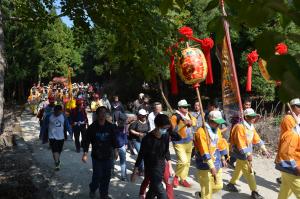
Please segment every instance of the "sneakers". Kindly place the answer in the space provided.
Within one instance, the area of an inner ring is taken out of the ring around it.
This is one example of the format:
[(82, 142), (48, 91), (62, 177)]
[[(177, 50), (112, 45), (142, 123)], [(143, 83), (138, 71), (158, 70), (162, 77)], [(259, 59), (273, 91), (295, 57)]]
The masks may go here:
[(282, 183), (281, 178), (276, 178), (276, 182), (279, 184), (281, 184)]
[(96, 196), (95, 192), (90, 191), (89, 193), (89, 197), (92, 199), (94, 199)]
[(179, 181), (177, 176), (175, 176), (173, 181), (173, 185), (175, 188), (179, 186)]
[(55, 170), (58, 171), (60, 170), (60, 164), (61, 166), (60, 161), (59, 161), (55, 163)]
[(259, 192), (253, 191), (252, 190), (251, 197), (251, 198), (256, 199), (264, 199), (264, 197), (259, 194), (257, 193)]
[(237, 188), (236, 187), (234, 184), (228, 183), (224, 188), (224, 190), (231, 192), (238, 192), (241, 191)]
[(201, 199), (201, 192), (195, 192), (195, 198), (197, 199)]
[(180, 180), (180, 185), (184, 187), (188, 188), (192, 187), (190, 186), (192, 185), (185, 180), (182, 180), (181, 182)]

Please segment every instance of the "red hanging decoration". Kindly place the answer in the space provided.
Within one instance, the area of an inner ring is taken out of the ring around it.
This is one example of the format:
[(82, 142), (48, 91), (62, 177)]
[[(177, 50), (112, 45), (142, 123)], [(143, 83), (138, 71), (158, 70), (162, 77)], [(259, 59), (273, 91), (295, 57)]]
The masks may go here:
[(288, 53), (288, 49), (287, 45), (283, 43), (279, 43), (275, 48), (275, 54), (282, 55), (284, 55)]
[(213, 84), (213, 76), (211, 60), (211, 56), (210, 52), (214, 45), (214, 41), (210, 38), (206, 38), (202, 40), (201, 46), (207, 62), (208, 70), (207, 76), (206, 79), (206, 83), (207, 85), (212, 84)]
[(178, 93), (177, 81), (176, 77), (175, 64), (174, 55), (171, 55), (170, 58), (170, 63), (169, 67), (170, 71), (171, 89), (171, 93), (174, 95), (177, 95)]
[(246, 90), (247, 92), (251, 92), (252, 82), (252, 67), (255, 62), (257, 62), (258, 58), (258, 55), (256, 50), (254, 51), (253, 51), (247, 55), (248, 68), (247, 77), (246, 86)]
[(182, 27), (178, 30), (179, 33), (187, 37), (188, 38), (192, 37), (193, 35), (193, 31), (190, 27), (184, 26)]

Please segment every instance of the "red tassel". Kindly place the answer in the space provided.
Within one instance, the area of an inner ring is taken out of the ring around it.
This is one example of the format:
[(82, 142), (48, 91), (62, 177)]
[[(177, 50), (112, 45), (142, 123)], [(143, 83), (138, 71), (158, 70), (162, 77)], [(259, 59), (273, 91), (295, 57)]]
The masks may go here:
[(282, 55), (284, 55), (288, 53), (288, 49), (287, 45), (283, 43), (279, 43), (275, 48), (275, 54)]
[(201, 45), (203, 51), (207, 62), (208, 70), (208, 71), (206, 79), (206, 83), (207, 85), (212, 84), (213, 84), (213, 76), (211, 60), (211, 56), (210, 52), (212, 48), (214, 45), (214, 41), (210, 38), (206, 38), (202, 40)]
[(252, 82), (252, 65), (248, 65), (247, 79), (246, 86), (246, 92), (251, 92)]
[(247, 55), (248, 69), (247, 75), (246, 88), (246, 92), (251, 92), (252, 82), (252, 66), (256, 61), (257, 63), (258, 57), (258, 55), (256, 50), (254, 51), (253, 51)]
[(171, 89), (171, 93), (174, 95), (177, 95), (178, 93), (177, 81), (176, 77), (175, 64), (174, 55), (171, 55), (170, 58), (170, 63), (169, 67), (170, 71)]

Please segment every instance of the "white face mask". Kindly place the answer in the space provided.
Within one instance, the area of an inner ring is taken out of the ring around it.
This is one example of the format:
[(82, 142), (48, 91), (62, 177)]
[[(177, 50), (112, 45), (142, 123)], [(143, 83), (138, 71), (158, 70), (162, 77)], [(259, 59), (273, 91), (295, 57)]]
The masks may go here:
[(159, 129), (160, 135), (162, 135), (166, 134), (168, 129), (162, 128), (163, 129)]

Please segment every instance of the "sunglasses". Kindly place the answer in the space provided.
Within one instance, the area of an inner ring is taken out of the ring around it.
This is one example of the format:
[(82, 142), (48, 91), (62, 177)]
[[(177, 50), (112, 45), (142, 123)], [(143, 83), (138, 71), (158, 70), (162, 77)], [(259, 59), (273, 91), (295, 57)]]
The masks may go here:
[(294, 105), (298, 108), (300, 108), (300, 105)]
[(181, 107), (179, 108), (188, 109), (188, 107), (187, 107)]

